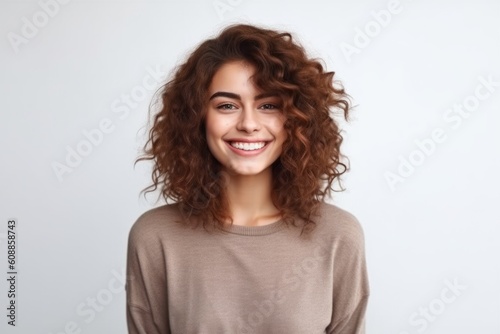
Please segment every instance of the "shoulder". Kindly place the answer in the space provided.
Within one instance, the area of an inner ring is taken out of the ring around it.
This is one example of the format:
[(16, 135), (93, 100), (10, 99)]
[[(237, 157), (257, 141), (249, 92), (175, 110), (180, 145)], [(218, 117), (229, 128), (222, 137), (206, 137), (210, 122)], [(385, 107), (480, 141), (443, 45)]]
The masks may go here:
[(339, 242), (343, 241), (352, 246), (358, 246), (362, 248), (364, 245), (364, 232), (361, 224), (355, 215), (348, 211), (339, 207), (339, 206), (325, 202), (322, 202), (319, 209), (318, 228), (322, 234), (330, 236), (335, 241)]
[(161, 236), (166, 234), (171, 227), (173, 222), (180, 219), (177, 203), (167, 204), (149, 210), (141, 214), (135, 221), (131, 227), (129, 234), (129, 243), (136, 245), (145, 245), (155, 240), (158, 240)]
[(346, 232), (358, 233), (362, 233), (362, 227), (359, 221), (355, 215), (348, 211), (336, 205), (325, 202), (322, 202), (320, 206), (320, 218), (321, 223), (329, 226), (334, 229), (339, 230), (346, 230)]

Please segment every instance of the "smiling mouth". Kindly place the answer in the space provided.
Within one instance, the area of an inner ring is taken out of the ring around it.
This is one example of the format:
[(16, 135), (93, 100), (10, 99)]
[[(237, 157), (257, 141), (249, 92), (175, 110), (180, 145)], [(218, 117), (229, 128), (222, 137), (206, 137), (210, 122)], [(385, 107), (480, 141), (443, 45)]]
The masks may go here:
[(269, 142), (270, 141), (254, 142), (250, 143), (246, 142), (235, 142), (227, 141), (228, 144), (237, 149), (244, 151), (252, 151), (259, 150), (265, 147)]

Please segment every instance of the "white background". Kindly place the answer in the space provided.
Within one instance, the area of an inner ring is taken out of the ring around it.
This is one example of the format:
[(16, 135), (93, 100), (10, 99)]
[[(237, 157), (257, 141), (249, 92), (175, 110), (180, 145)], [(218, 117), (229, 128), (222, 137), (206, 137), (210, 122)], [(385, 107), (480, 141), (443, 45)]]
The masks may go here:
[[(1, 108), (0, 131), (1, 164), (0, 209), (0, 277), (6, 277), (6, 228), (9, 217), (18, 220), (18, 285), (16, 329), (7, 325), (7, 279), (0, 279), (1, 333), (126, 333), (125, 296), (123, 289), (127, 237), (130, 227), (141, 213), (164, 202), (155, 203), (157, 192), (141, 198), (138, 193), (150, 183), (150, 162), (133, 163), (144, 143), (148, 107), (155, 89), (160, 87), (170, 71), (201, 41), (215, 35), (227, 24), (241, 22), (260, 24), (292, 32), (313, 57), (322, 57), (356, 103), (350, 123), (343, 123), (345, 134), (344, 153), (350, 158), (351, 170), (344, 178), (345, 192), (335, 194), (331, 202), (353, 213), (364, 226), (371, 292), (367, 318), (367, 334), (454, 333), (500, 333), (499, 183), (500, 31), (500, 2), (493, 0), (463, 1), (401, 1), (394, 7), (387, 1), (252, 1), (248, 0), (194, 1), (97, 1), (75, 0), (52, 9), (52, 16), (43, 13), (46, 1), (3, 1), (0, 5)], [(54, 165), (67, 165), (68, 152), (78, 148), (89, 153), (62, 174), (55, 172)], [(88, 148), (84, 133), (97, 129), (104, 119), (112, 129)], [(465, 103), (468, 108), (461, 117), (452, 108)], [(391, 185), (386, 176), (401, 173), (407, 172)], [(434, 131), (441, 131), (440, 142), (429, 144)], [(164, 73), (156, 82), (149, 72), (156, 70)], [(488, 89), (479, 78), (493, 82)], [(420, 149), (417, 142), (428, 143)]]

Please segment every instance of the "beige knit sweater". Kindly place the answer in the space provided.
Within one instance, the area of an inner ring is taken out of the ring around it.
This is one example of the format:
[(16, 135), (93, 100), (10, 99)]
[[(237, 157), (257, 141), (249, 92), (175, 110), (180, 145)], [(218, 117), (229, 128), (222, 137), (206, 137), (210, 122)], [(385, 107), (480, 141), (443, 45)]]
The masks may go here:
[(233, 225), (218, 233), (209, 233), (200, 225), (195, 229), (173, 222), (181, 218), (177, 204), (164, 205), (146, 212), (137, 219), (130, 231), (128, 242), (126, 290), (127, 298), (127, 321), (129, 334), (219, 334), (223, 333), (240, 334), (254, 333), (285, 334), (365, 334), (365, 314), (369, 293), (369, 287), (365, 258), (363, 230), (357, 219), (350, 213), (332, 204), (322, 203), (316, 228), (307, 239), (299, 238), (300, 227), (287, 226), (282, 220), (263, 226), (249, 226)]

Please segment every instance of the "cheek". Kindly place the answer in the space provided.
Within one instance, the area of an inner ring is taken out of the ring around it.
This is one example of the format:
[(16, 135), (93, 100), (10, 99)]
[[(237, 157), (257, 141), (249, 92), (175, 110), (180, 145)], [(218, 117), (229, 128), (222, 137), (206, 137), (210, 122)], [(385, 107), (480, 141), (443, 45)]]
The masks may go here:
[(283, 139), (287, 137), (286, 131), (284, 127), (284, 120), (281, 118), (274, 118), (276, 119), (269, 120), (268, 125), (269, 130), (273, 133), (275, 137)]
[(205, 123), (206, 134), (207, 142), (216, 145), (216, 142), (225, 136), (230, 126), (228, 120), (217, 116), (218, 115), (212, 115), (208, 114)]
[(224, 134), (229, 131), (229, 129), (233, 126), (232, 121), (233, 121), (230, 117), (226, 116), (224, 116), (208, 113), (207, 116), (205, 123), (205, 126), (207, 130), (207, 134), (209, 132), (213, 134), (221, 135)]
[(207, 138), (208, 138), (215, 135), (217, 132), (217, 121), (215, 117), (214, 117), (209, 113), (208, 112), (205, 122), (205, 126)]

